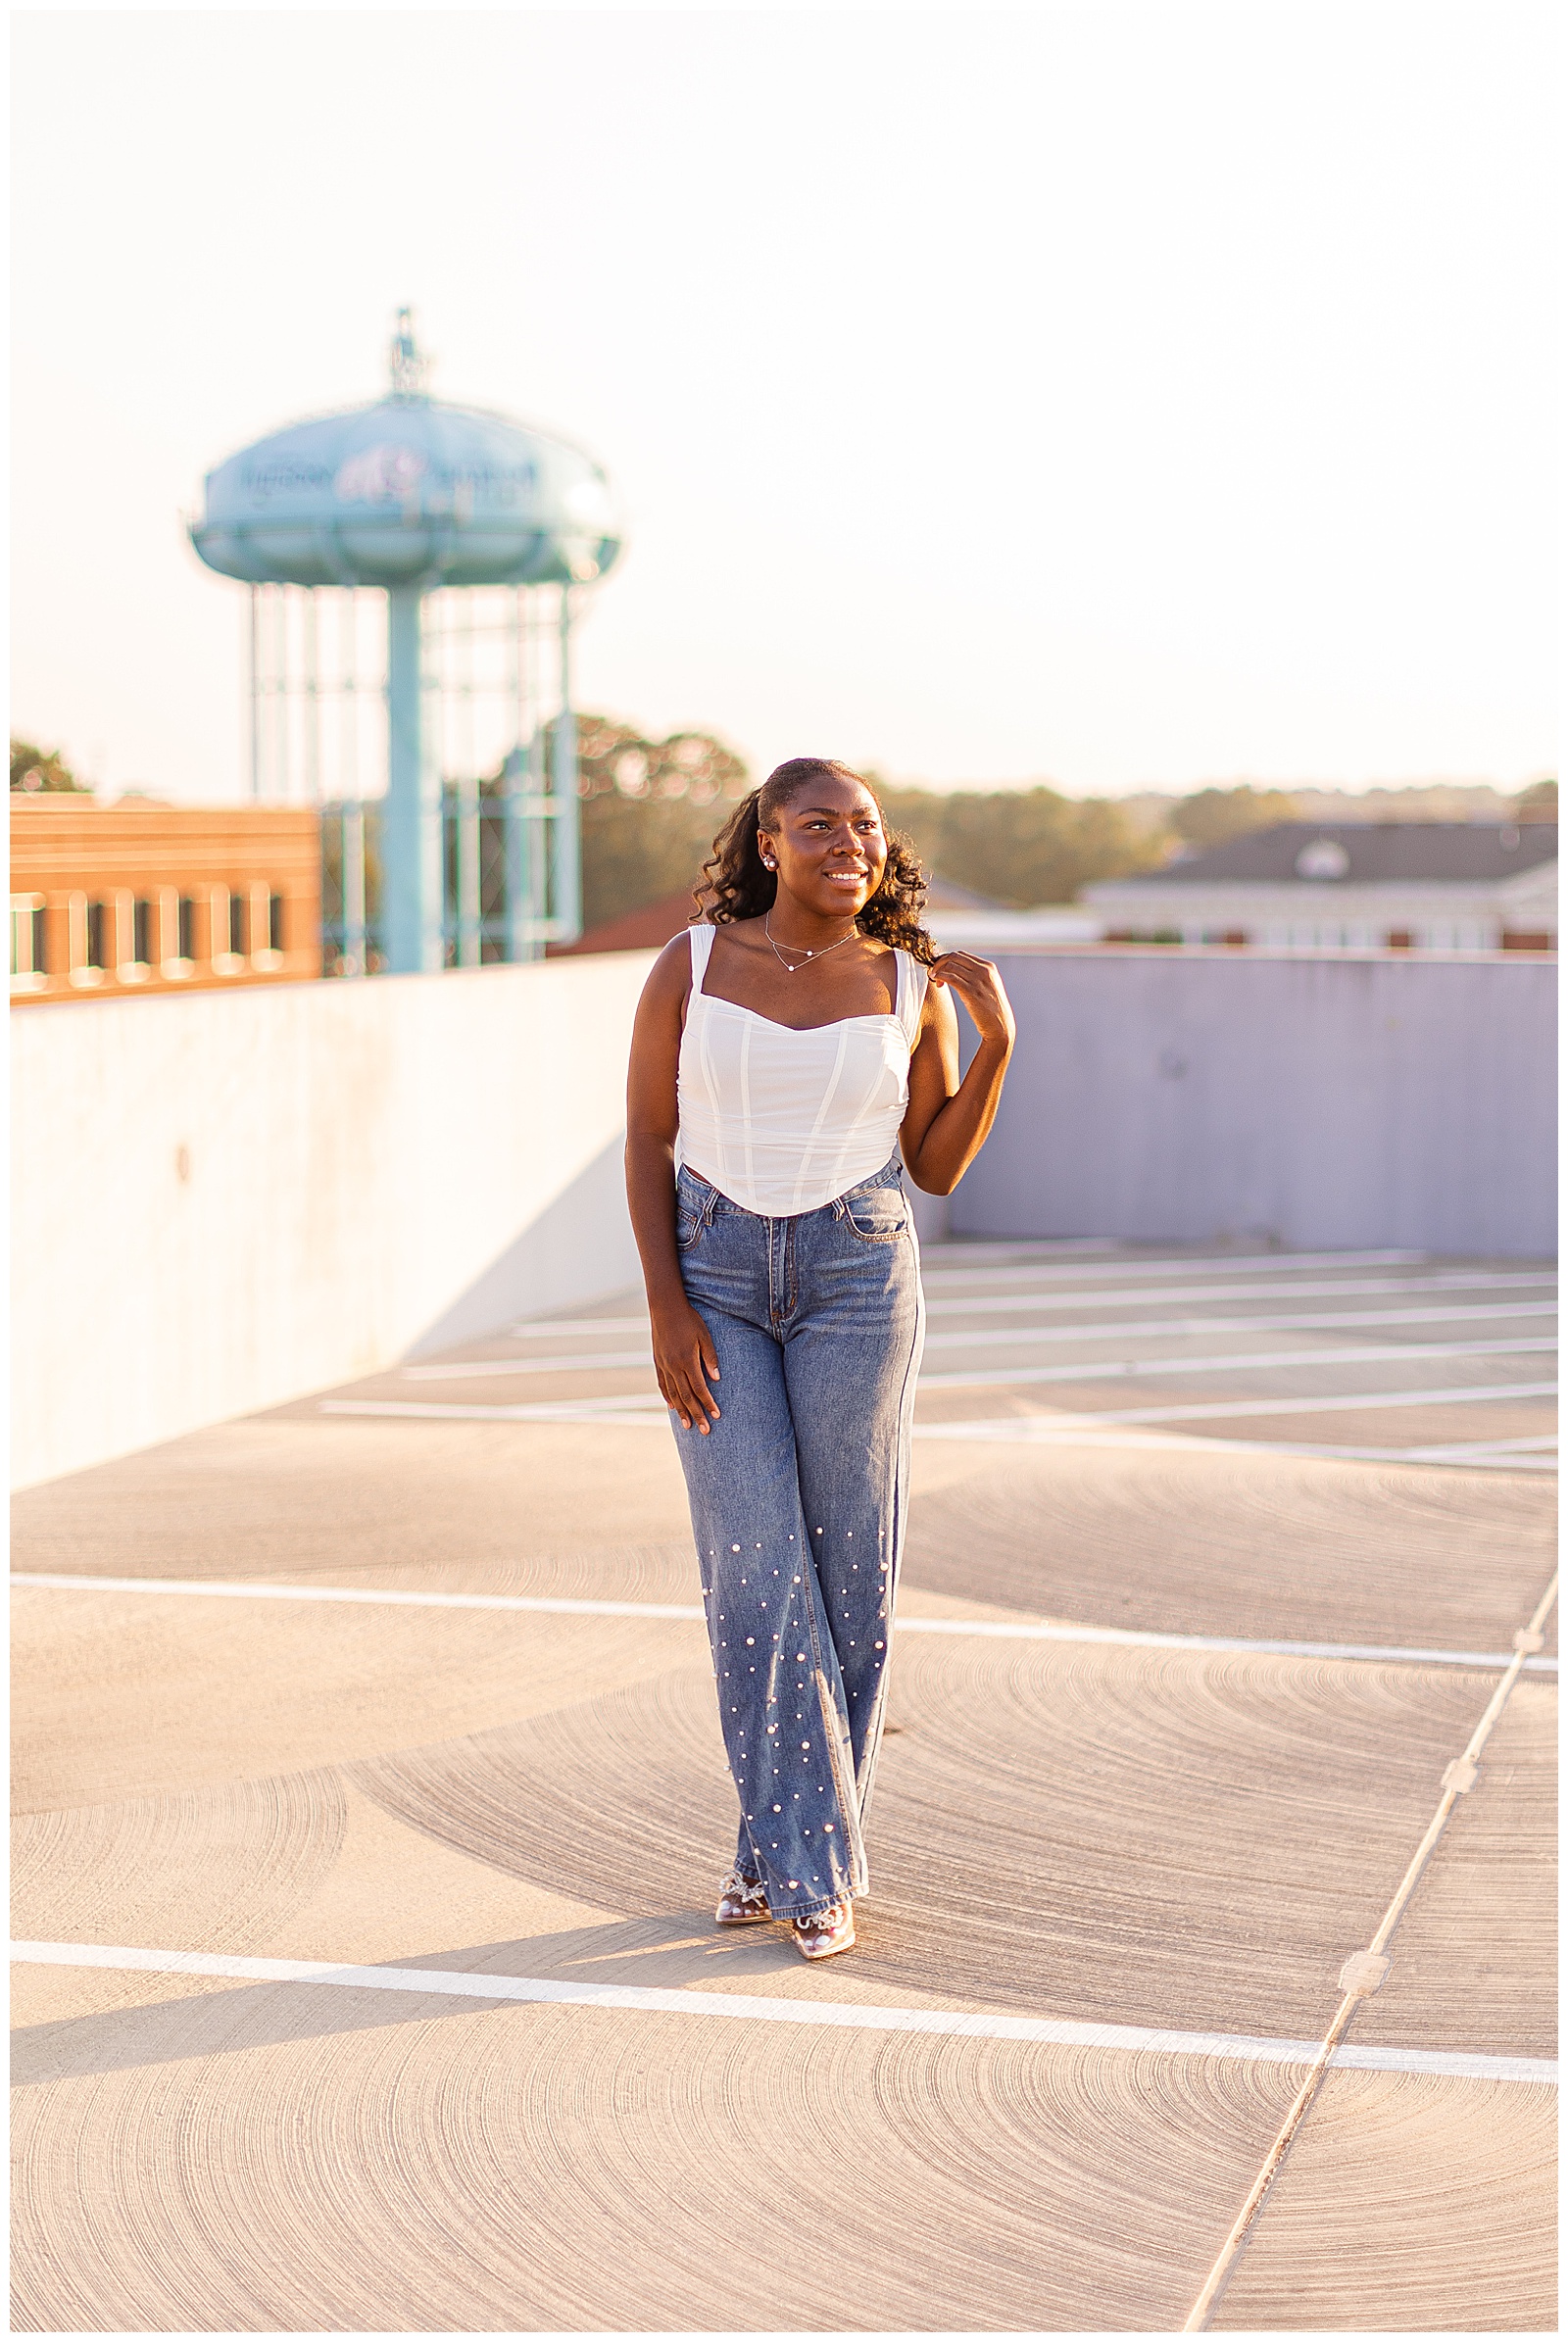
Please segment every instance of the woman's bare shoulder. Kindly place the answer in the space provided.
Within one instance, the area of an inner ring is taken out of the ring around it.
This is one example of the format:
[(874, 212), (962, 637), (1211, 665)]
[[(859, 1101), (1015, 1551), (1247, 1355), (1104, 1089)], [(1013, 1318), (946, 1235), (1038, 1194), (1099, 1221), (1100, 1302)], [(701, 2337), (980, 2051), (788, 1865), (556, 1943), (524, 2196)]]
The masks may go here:
[(957, 1035), (956, 1014), (952, 997), (946, 985), (940, 981), (930, 981), (929, 972), (921, 1006), (919, 1037), (922, 1041), (930, 1036)]
[(684, 1000), (692, 980), (691, 930), (683, 931), (662, 948), (650, 972), (644, 988), (644, 999), (655, 1001), (676, 1003)]

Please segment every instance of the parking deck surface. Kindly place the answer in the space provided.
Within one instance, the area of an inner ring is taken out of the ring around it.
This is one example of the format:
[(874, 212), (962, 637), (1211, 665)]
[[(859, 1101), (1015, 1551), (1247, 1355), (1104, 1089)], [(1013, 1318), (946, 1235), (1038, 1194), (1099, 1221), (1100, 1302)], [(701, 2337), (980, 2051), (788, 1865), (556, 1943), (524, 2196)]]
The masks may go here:
[[(15, 1508), (15, 2324), (25, 2330), (1170, 2330), (1186, 2320), (1336, 2010), (1341, 1963), (1367, 1944), (1552, 1573), (1554, 1285), (1540, 1264), (1113, 1246), (953, 1244), (927, 1248), (929, 1327), (890, 1710), (856, 1951), (808, 1969), (775, 1928), (715, 1932), (710, 1908), (734, 1830), (678, 1468), (633, 1294), (27, 1491)], [(1554, 1644), (1526, 1663), (1393, 1940), (1389, 1980), (1360, 2005), (1213, 2309), (1214, 2327), (1512, 2331), (1554, 2326)]]

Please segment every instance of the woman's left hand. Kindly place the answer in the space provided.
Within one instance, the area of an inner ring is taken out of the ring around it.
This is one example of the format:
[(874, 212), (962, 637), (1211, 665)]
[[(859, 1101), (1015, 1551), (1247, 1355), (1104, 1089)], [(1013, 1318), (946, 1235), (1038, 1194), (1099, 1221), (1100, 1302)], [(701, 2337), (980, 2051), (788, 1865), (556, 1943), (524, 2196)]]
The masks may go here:
[(956, 951), (939, 954), (929, 968), (929, 981), (952, 989), (963, 1002), (982, 1041), (1000, 1042), (1010, 1051), (1016, 1034), (1015, 1020), (996, 964), (967, 951)]

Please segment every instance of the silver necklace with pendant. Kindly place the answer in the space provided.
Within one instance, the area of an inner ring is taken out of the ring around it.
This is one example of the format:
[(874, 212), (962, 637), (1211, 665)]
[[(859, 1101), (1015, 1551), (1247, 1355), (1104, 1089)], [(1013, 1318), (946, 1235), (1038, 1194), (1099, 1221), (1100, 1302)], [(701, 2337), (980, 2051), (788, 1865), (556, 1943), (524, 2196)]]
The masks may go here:
[[(784, 949), (795, 950), (795, 946), (781, 949), (771, 934), (768, 914), (764, 914), (764, 934), (776, 957), (787, 973), (794, 974), (799, 968), (784, 957)], [(826, 956), (858, 936), (858, 924), (852, 923), (849, 932), (835, 944), (817, 951), (806, 951), (802, 963)]]

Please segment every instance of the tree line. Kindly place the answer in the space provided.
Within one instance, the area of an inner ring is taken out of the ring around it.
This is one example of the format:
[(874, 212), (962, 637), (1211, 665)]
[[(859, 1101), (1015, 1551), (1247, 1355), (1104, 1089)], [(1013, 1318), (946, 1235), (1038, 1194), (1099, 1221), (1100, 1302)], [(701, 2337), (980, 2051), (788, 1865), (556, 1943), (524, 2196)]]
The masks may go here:
[[(579, 717), (584, 926), (591, 929), (694, 886), (728, 812), (754, 784), (745, 763), (711, 735), (689, 731), (656, 742), (612, 719), (591, 715)], [(1173, 842), (1164, 829), (1114, 800), (1070, 799), (1049, 788), (951, 793), (891, 786), (870, 773), (890, 825), (909, 837), (927, 869), (989, 900), (1019, 906), (1068, 901), (1090, 880), (1152, 866), (1166, 858)]]
[[(1444, 785), (1351, 796), (1316, 790), (1292, 793), (1243, 784), (1174, 796), (1151, 793), (1121, 798), (1069, 797), (1049, 787), (943, 791), (889, 785), (870, 773), (890, 824), (909, 837), (928, 872), (1009, 908), (1069, 903), (1085, 884), (1157, 866), (1182, 851), (1206, 848), (1252, 829), (1291, 819), (1483, 818), (1556, 821), (1556, 782), (1539, 781), (1510, 799), (1494, 790)], [(615, 718), (586, 712), (577, 717), (585, 928), (592, 929), (693, 887), (719, 828), (753, 782), (743, 758), (713, 734), (688, 729), (658, 740)], [(13, 737), (10, 785), (14, 792), (79, 792), (87, 789), (58, 754)], [(487, 793), (502, 786), (499, 773), (480, 785)]]
[[(1070, 797), (1049, 787), (940, 791), (891, 785), (869, 772), (890, 825), (910, 838), (927, 871), (1002, 905), (1024, 908), (1072, 902), (1086, 884), (1162, 865), (1176, 854), (1209, 848), (1237, 835), (1289, 820), (1481, 818), (1556, 821), (1556, 782), (1539, 781), (1510, 799), (1494, 790), (1440, 785), (1360, 795), (1317, 790), (1295, 793), (1246, 784), (1207, 788), (1180, 796), (1150, 793), (1122, 798)], [(692, 887), (731, 807), (754, 784), (743, 760), (712, 736), (694, 730), (657, 743), (611, 718), (579, 717), (585, 927), (593, 928)]]

